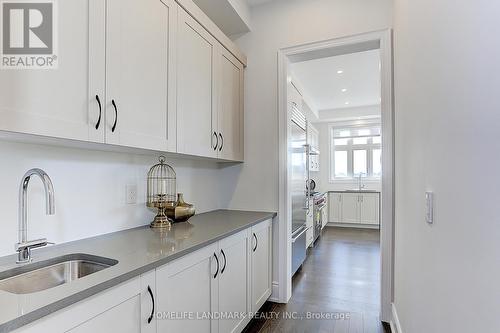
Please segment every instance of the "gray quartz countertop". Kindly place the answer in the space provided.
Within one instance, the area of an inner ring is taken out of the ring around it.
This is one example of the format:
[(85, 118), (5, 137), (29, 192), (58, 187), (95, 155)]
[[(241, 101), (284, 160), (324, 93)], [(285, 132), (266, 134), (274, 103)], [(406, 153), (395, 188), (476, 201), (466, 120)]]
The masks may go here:
[(351, 189), (348, 189), (344, 190), (331, 190), (327, 192), (332, 193), (379, 193), (381, 192), (377, 190), (361, 189), (363, 190)]
[[(53, 312), (68, 306), (171, 261), (265, 220), (275, 217), (277, 213), (267, 212), (233, 211), (228, 210), (217, 210), (191, 217), (190, 222), (174, 224), (168, 232), (162, 232), (145, 226), (67, 243), (33, 251), (33, 260), (36, 262), (74, 253), (81, 253), (99, 256), (118, 260), (118, 264), (72, 282), (42, 291), (29, 294), (18, 295), (0, 290), (0, 332), (8, 332), (41, 318)], [(16, 254), (0, 258), (0, 273), (15, 267)]]

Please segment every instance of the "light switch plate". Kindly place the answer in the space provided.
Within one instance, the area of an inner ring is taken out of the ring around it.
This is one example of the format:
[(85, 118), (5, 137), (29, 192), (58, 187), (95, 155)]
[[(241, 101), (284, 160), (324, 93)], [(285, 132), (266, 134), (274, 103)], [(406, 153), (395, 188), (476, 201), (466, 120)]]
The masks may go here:
[(434, 220), (434, 193), (430, 191), (428, 191), (425, 193), (426, 203), (426, 222), (429, 224), (433, 224)]
[(126, 185), (126, 203), (129, 204), (136, 204), (137, 202), (137, 185), (133, 184), (130, 184)]

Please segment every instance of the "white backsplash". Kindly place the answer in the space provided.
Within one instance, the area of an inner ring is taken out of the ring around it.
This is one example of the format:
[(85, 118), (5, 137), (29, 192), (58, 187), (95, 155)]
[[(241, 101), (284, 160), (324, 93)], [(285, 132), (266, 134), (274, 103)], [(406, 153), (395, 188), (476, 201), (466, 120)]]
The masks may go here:
[[(28, 200), (28, 239), (45, 237), (50, 241), (60, 243), (89, 237), (148, 224), (155, 214), (145, 206), (146, 178), (149, 168), (158, 161), (156, 155), (140, 155), (94, 151), (78, 149), (15, 143), (0, 141), (0, 229), (0, 256), (14, 253), (14, 245), (18, 240), (18, 190), (22, 176), (28, 169), (36, 167), (43, 169), (48, 173), (54, 184), (56, 204), (56, 214), (52, 216), (45, 216), (45, 201), (43, 187), (39, 179), (33, 177), (29, 185)], [(227, 203), (219, 194), (219, 179), (221, 171), (218, 164), (211, 161), (167, 159), (167, 163), (176, 170), (178, 192), (183, 192), (187, 202), (194, 203), (198, 213), (227, 207)], [(138, 203), (131, 205), (125, 204), (126, 184), (136, 184), (138, 189)]]

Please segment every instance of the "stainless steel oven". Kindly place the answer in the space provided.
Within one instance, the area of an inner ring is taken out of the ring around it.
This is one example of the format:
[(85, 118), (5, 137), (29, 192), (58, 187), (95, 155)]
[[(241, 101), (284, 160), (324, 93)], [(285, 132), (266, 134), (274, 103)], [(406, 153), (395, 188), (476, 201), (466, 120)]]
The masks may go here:
[(323, 194), (314, 196), (313, 215), (314, 238), (315, 242), (320, 235), (322, 230), (323, 220), (322, 222), (323, 216), (323, 210), (326, 209), (327, 199), (327, 195), (328, 194), (324, 193)]

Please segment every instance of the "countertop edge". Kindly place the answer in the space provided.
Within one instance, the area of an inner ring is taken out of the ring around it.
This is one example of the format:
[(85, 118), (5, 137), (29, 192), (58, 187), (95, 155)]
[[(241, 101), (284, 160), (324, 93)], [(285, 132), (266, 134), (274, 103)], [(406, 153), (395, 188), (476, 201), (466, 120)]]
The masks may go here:
[(382, 192), (378, 190), (362, 190), (358, 191), (348, 190), (329, 190), (324, 193), (374, 193), (379, 194)]
[[(270, 219), (273, 221), (277, 214), (276, 212), (248, 211), (251, 212), (267, 214), (250, 222), (249, 223), (228, 231), (206, 241), (196, 244), (191, 247), (179, 252), (140, 267), (132, 271), (127, 272), (78, 292), (61, 299), (55, 302), (42, 307), (7, 322), (0, 324), (0, 333), (10, 332), (20, 328), (36, 321), (85, 299), (93, 296), (106, 290), (114, 287), (122, 283), (137, 277), (146, 272), (150, 271), (196, 251), (200, 249), (251, 227), (255, 225)], [(225, 211), (232, 212), (242, 211), (240, 210), (217, 210), (213, 212)]]

